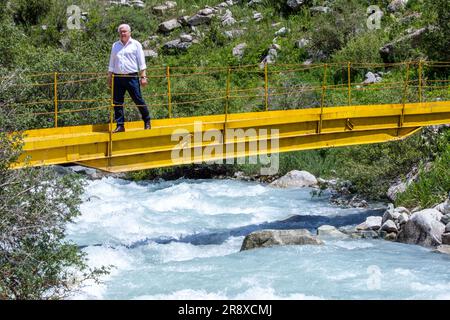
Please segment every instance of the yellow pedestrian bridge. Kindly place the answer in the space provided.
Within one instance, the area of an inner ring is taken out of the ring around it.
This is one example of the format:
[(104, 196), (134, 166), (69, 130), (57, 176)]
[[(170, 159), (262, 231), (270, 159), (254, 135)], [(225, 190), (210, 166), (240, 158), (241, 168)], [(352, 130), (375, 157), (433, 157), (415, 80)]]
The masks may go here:
[[(3, 83), (12, 82), (12, 88), (23, 87), (24, 96), (19, 95), (12, 104), (36, 126), (24, 131), (24, 152), (14, 167), (75, 163), (111, 172), (121, 172), (202, 162), (231, 163), (237, 158), (252, 158), (292, 151), (384, 142), (404, 138), (418, 131), (424, 126), (450, 124), (450, 110), (449, 63), (439, 62), (417, 61), (391, 64), (367, 64), (345, 63), (310, 65), (255, 65), (231, 67), (162, 67), (148, 69), (149, 85), (143, 89), (143, 95), (152, 114), (152, 129), (144, 130), (142, 121), (131, 121), (139, 119), (137, 109), (130, 100), (125, 101), (126, 132), (114, 133), (112, 96), (114, 88), (106, 88), (106, 73), (83, 73), (63, 72), (23, 75), (21, 84), (14, 84), (12, 78), (2, 77)], [(31, 96), (40, 98), (31, 102), (26, 100)]]

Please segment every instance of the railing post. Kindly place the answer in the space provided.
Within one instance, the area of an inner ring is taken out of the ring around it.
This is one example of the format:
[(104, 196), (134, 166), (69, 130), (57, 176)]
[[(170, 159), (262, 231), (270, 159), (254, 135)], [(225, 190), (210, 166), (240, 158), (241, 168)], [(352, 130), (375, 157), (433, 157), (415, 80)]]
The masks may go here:
[(327, 73), (327, 64), (324, 64), (324, 72), (322, 88), (321, 104), (321, 108), (319, 124), (318, 123), (317, 133), (319, 133), (320, 135), (322, 128), (322, 124), (323, 110), (325, 98), (326, 89)]
[(58, 86), (57, 82), (58, 78), (58, 73), (56, 72), (54, 72), (54, 125), (56, 129), (58, 126)]
[(227, 71), (226, 88), (226, 96), (224, 112), (225, 113), (224, 132), (223, 141), (225, 144), (226, 140), (226, 135), (227, 123), (228, 113), (229, 103), (230, 91), (231, 73), (231, 68), (229, 67)]
[(171, 90), (170, 73), (170, 66), (167, 66), (166, 71), (167, 83), (167, 87), (168, 105), (168, 113), (170, 119), (172, 116), (172, 109), (171, 94)]
[(350, 107), (351, 103), (351, 62), (348, 62), (348, 104)]
[(408, 61), (406, 64), (406, 77), (404, 85), (404, 89), (402, 101), (402, 110), (400, 118), (399, 127), (400, 128), (402, 128), (403, 127), (404, 117), (405, 103), (406, 105), (408, 87), (409, 81), (409, 74), (410, 64)]
[(111, 92), (110, 111), (110, 116), (109, 131), (109, 135), (108, 154), (108, 167), (112, 166), (111, 165), (112, 149), (112, 141), (113, 121), (113, 114), (115, 105), (114, 104), (114, 88), (115, 76), (113, 73), (111, 76)]
[(265, 85), (265, 111), (268, 111), (268, 66), (267, 62), (264, 63), (264, 67)]
[(422, 103), (422, 74), (423, 62), (421, 59), (419, 62), (419, 66), (418, 70), (419, 76), (418, 90), (419, 98), (419, 102)]

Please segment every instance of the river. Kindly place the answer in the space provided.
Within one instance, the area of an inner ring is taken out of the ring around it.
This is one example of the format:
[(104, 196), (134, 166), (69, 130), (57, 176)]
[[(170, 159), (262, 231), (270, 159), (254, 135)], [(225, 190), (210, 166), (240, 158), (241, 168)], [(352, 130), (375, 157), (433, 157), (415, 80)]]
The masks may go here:
[(133, 182), (109, 177), (88, 182), (81, 207), (82, 215), (68, 226), (68, 239), (78, 244), (87, 254), (90, 266), (113, 265), (110, 274), (102, 277), (102, 283), (86, 282), (83, 288), (71, 297), (78, 299), (450, 299), (450, 257), (437, 254), (426, 248), (374, 239), (325, 240), (324, 246), (290, 246), (239, 251), (245, 234), (263, 228), (307, 228), (313, 231), (322, 224), (340, 226), (360, 223), (370, 214), (382, 215), (379, 205), (374, 204), (368, 209), (342, 208), (329, 204), (329, 194), (312, 197), (311, 188), (278, 189), (256, 183), (231, 180), (186, 180), (151, 182)]

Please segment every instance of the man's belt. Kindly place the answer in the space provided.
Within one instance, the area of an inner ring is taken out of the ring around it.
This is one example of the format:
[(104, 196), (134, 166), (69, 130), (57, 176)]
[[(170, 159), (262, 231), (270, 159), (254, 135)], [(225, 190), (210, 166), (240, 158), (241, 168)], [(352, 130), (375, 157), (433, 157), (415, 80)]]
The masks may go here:
[(137, 76), (138, 74), (138, 72), (134, 72), (136, 73), (132, 73), (124, 74), (114, 73), (114, 75), (123, 76)]

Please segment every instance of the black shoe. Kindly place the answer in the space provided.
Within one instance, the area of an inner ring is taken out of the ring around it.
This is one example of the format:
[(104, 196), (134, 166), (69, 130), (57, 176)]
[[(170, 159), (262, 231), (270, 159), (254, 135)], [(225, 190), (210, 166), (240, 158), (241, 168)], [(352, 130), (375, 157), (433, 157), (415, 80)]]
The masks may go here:
[(112, 131), (112, 133), (125, 132), (125, 129), (123, 125), (118, 125), (115, 130)]
[(151, 125), (149, 120), (148, 122), (145, 122), (144, 125), (144, 130), (146, 130), (151, 129)]

